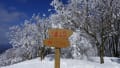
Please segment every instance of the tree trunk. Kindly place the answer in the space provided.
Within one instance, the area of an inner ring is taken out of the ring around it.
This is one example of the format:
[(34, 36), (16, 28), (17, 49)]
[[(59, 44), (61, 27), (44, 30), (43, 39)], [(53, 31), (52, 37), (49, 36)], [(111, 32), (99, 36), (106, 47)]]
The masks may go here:
[(40, 55), (41, 61), (45, 58), (45, 47), (41, 47), (40, 51)]
[(103, 64), (104, 62), (104, 39), (102, 37), (102, 42), (100, 48), (100, 63)]
[(114, 57), (119, 57), (118, 46), (119, 41), (119, 37), (115, 35), (113, 39), (114, 40), (113, 44), (114, 43), (113, 47), (114, 47), (113, 51), (114, 55), (113, 53)]
[(104, 46), (102, 44), (100, 47), (100, 63), (103, 64), (104, 62)]

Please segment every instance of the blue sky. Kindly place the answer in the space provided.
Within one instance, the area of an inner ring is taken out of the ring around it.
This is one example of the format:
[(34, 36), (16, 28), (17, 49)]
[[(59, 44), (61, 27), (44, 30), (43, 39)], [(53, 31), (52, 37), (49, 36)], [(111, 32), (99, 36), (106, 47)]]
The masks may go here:
[[(50, 2), (51, 4), (52, 0), (0, 0), (0, 45), (5, 44), (9, 43), (8, 42), (8, 39), (6, 35), (6, 32), (9, 32), (9, 27), (13, 26), (14, 25), (18, 25), (24, 22), (25, 19), (27, 19), (31, 18), (32, 14), (34, 13), (38, 14), (36, 13), (40, 13), (40, 15), (46, 14), (47, 16), (51, 13), (47, 11), (49, 10), (47, 9), (53, 8), (50, 6)], [(60, 0), (64, 2), (64, 3), (68, 1), (66, 0)]]
[(49, 8), (51, 8), (50, 3), (52, 0), (0, 0), (0, 45), (8, 43), (7, 36), (6, 37), (6, 32), (10, 31), (8, 30), (9, 28), (10, 27), (14, 25), (18, 25), (22, 23), (23, 21), (24, 23), (24, 20), (31, 17), (33, 13), (38, 13), (43, 14), (44, 12), (47, 16), (49, 14), (48, 9)]

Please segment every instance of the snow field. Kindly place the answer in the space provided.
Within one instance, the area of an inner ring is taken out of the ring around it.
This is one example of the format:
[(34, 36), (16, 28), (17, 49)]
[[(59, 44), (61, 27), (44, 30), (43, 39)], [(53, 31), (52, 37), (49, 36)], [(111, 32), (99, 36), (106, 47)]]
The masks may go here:
[[(61, 68), (120, 68), (120, 64), (115, 62), (110, 61), (110, 58), (105, 58), (105, 63), (104, 64), (100, 64), (98, 60), (100, 59), (98, 58), (92, 58), (95, 60), (91, 61), (84, 60), (70, 59), (61, 59), (61, 66), (60, 64)], [(4, 67), (1, 68), (54, 68), (54, 60), (50, 60), (50, 58), (46, 58), (45, 60), (41, 61), (40, 58), (36, 58), (36, 59), (26, 61), (16, 64)]]

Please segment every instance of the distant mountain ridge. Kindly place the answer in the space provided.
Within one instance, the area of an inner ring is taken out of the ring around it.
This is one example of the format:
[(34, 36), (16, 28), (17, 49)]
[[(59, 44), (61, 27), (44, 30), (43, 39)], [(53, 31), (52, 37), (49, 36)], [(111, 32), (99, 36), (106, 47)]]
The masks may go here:
[(0, 44), (0, 54), (6, 51), (7, 49), (12, 48), (12, 45), (10, 44)]

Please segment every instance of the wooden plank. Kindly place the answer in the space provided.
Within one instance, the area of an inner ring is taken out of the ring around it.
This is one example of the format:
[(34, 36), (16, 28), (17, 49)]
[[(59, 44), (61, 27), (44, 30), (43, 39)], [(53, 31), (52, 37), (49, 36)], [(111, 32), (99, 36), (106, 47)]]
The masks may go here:
[(43, 40), (44, 45), (52, 47), (63, 48), (68, 47), (70, 45), (68, 39), (58, 38), (49, 38), (45, 40)]
[(55, 28), (57, 29), (50, 29), (48, 30), (49, 38), (67, 38), (71, 35), (72, 35), (73, 32), (71, 30), (65, 29), (61, 29)]

